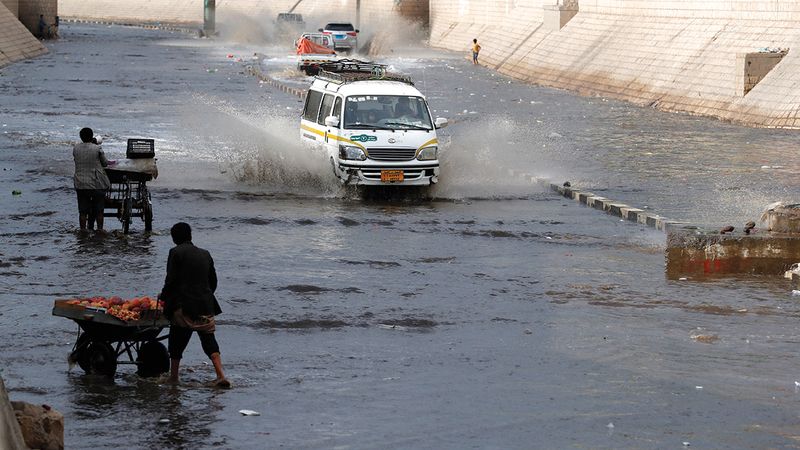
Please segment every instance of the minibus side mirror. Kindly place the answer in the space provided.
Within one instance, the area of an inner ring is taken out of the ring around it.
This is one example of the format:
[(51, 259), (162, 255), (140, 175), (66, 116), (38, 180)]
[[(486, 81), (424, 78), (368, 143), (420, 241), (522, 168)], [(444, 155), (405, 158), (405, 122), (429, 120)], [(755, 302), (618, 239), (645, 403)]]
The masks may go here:
[(436, 129), (445, 128), (448, 124), (448, 118), (438, 117), (435, 120), (435, 127)]
[(327, 116), (325, 119), (325, 125), (329, 127), (338, 127), (339, 125), (339, 118), (336, 116)]

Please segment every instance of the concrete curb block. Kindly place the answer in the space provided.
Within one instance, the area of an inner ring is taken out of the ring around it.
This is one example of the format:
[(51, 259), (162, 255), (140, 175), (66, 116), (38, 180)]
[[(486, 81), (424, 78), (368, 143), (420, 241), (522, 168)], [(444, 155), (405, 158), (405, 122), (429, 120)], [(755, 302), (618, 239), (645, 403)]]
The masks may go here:
[(547, 179), (538, 177), (509, 168), (507, 172), (512, 178), (519, 178), (531, 184), (536, 184), (544, 186), (564, 197), (573, 200), (590, 208), (598, 210), (627, 221), (634, 222), (662, 231), (667, 232), (674, 228), (688, 225), (687, 222), (670, 219), (640, 208), (636, 208), (620, 202), (597, 195), (591, 192), (578, 190), (568, 186), (562, 186), (551, 182)]
[(249, 74), (254, 76), (260, 80), (277, 89), (283, 92), (297, 97), (302, 100), (305, 98), (305, 91), (285, 84), (277, 80), (262, 72), (259, 68), (252, 65), (248, 65), (246, 70)]
[(667, 232), (673, 227), (686, 225), (688, 223), (663, 217), (657, 214), (600, 196), (590, 192), (575, 190), (570, 187), (560, 186), (554, 183), (550, 183), (549, 186), (551, 190), (558, 193), (563, 196), (574, 200), (591, 208), (606, 212), (608, 214), (620, 218), (624, 220), (638, 223), (662, 231)]
[(124, 26), (167, 31), (180, 32), (190, 34), (197, 34), (200, 25), (192, 25), (188, 24), (184, 26), (167, 25), (129, 22), (106, 21), (102, 20), (74, 19), (76, 18), (62, 18), (61, 21), (67, 23), (76, 23), (91, 24)]

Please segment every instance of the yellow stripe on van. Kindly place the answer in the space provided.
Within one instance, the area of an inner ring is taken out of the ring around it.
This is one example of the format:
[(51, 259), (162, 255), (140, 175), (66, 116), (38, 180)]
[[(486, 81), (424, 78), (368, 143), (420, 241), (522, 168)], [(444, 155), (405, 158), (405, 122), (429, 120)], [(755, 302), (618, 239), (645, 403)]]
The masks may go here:
[[(349, 143), (360, 148), (366, 152), (366, 148), (361, 144), (344, 137), (340, 136), (330, 133), (328, 133), (328, 138)], [(301, 124), (301, 129), (311, 132), (320, 136), (325, 136), (325, 132), (310, 126)]]
[(438, 144), (438, 139), (436, 138), (434, 138), (430, 140), (421, 145), (417, 150), (419, 152), (422, 148), (435, 144), (439, 145)]

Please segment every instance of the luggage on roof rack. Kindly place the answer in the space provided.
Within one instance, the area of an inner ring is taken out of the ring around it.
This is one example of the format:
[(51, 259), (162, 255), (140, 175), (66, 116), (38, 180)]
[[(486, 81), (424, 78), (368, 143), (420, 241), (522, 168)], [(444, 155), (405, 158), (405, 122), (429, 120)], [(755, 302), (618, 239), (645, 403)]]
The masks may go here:
[(341, 60), (319, 64), (320, 71), (317, 77), (340, 84), (354, 81), (369, 80), (381, 80), (398, 81), (413, 85), (412, 79), (408, 76), (387, 72), (385, 64), (381, 64), (353, 59), (341, 59)]

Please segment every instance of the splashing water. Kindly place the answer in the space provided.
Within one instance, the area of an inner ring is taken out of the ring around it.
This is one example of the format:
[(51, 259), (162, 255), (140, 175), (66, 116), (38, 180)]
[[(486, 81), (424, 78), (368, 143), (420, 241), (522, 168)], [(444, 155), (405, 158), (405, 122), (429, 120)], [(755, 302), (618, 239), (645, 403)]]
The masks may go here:
[[(329, 157), (324, 149), (302, 142), (299, 135), (297, 118), (276, 115), (275, 111), (242, 111), (229, 102), (205, 95), (195, 95), (195, 103), (203, 106), (203, 114), (211, 114), (214, 125), (212, 132), (210, 127), (194, 127), (189, 130), (193, 135), (200, 152), (214, 157), (218, 162), (222, 171), (228, 173), (237, 181), (253, 185), (274, 192), (316, 196), (338, 196), (341, 189), (331, 172)], [(200, 124), (208, 122), (197, 117), (198, 112), (187, 112), (187, 123)]]
[[(475, 119), (466, 119), (447, 129), (452, 135), (441, 134), (440, 141), (446, 143), (440, 147), (441, 177), (434, 190), (435, 197), (444, 198), (478, 198), (493, 199), (511, 197), (524, 197), (544, 189), (538, 181), (545, 181), (564, 172), (565, 160), (569, 154), (564, 144), (547, 137), (550, 132), (544, 129), (536, 129), (525, 123), (505, 116), (489, 116)], [(521, 173), (525, 173), (536, 179), (524, 178)]]

